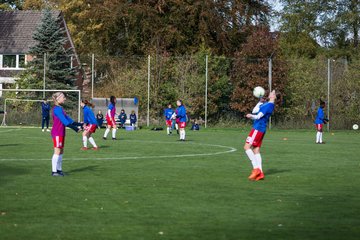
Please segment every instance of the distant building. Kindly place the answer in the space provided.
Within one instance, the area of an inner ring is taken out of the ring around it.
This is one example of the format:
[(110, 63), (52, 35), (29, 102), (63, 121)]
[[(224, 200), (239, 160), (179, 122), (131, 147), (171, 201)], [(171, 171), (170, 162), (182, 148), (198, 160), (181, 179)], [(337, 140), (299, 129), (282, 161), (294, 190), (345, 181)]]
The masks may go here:
[[(15, 83), (16, 77), (20, 72), (24, 70), (27, 63), (32, 60), (32, 56), (27, 54), (32, 46), (36, 45), (37, 42), (33, 39), (33, 35), (37, 28), (41, 23), (43, 13), (40, 11), (0, 11), (0, 90), (3, 84), (10, 84)], [(75, 57), (72, 58), (72, 67), (79, 67), (76, 84), (80, 89), (82, 85), (82, 73), (80, 67), (80, 62), (75, 50), (74, 45), (67, 27), (65, 20), (61, 11), (52, 11), (53, 15), (61, 19), (61, 26), (65, 29), (65, 33), (68, 40), (64, 47), (73, 49)]]

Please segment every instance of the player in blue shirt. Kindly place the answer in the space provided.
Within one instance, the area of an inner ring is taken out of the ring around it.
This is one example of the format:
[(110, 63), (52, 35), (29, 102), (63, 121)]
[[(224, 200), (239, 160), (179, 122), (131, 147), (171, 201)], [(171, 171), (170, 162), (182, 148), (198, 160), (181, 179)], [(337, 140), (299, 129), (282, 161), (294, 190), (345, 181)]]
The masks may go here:
[(44, 126), (46, 123), (46, 131), (49, 132), (50, 132), (49, 128), (50, 112), (50, 105), (45, 98), (44, 100), (43, 98), (43, 102), (41, 103), (42, 111), (42, 132), (44, 132), (45, 131)]
[(253, 168), (251, 175), (249, 177), (250, 180), (254, 180), (256, 181), (264, 179), (264, 174), (262, 170), (262, 159), (260, 153), (260, 149), (262, 142), (263, 138), (265, 134), (268, 121), (274, 110), (275, 104), (276, 94), (274, 89), (269, 95), (269, 101), (265, 103), (261, 104), (257, 113), (255, 114), (247, 114), (246, 117), (250, 119), (254, 120), (252, 129), (249, 135), (246, 140), (244, 147), (245, 152), (250, 160), (252, 164)]
[(320, 105), (317, 112), (316, 118), (314, 122), (317, 130), (316, 139), (316, 143), (319, 144), (324, 144), (324, 142), (322, 140), (323, 124), (328, 122), (328, 120), (329, 119), (325, 118), (324, 111), (323, 109), (325, 108), (325, 102), (320, 99)]
[(172, 134), (172, 117), (175, 112), (174, 111), (171, 104), (168, 104), (168, 109), (167, 107), (164, 111), (164, 115), (166, 120), (167, 132), (168, 135)]
[(186, 136), (185, 130), (187, 117), (186, 114), (186, 109), (183, 104), (182, 101), (183, 100), (177, 100), (177, 104), (178, 108), (176, 110), (176, 116), (178, 120), (179, 129), (180, 141), (185, 141), (185, 134)]
[(96, 130), (98, 126), (97, 121), (93, 112), (91, 108), (95, 107), (94, 106), (93, 104), (86, 100), (81, 101), (81, 107), (83, 108), (83, 112), (84, 122), (86, 125), (84, 129), (83, 136), (83, 146), (80, 150), (88, 150), (87, 145), (87, 141), (89, 140), (93, 147), (92, 149), (94, 150), (98, 150), (98, 148), (92, 136), (91, 136)]

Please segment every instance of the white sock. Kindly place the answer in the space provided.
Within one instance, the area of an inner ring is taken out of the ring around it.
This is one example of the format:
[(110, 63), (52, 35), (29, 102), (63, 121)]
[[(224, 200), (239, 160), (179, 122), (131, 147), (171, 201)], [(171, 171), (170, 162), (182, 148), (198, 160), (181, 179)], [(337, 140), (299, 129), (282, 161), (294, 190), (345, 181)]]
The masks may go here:
[(258, 154), (253, 155), (255, 156), (255, 157), (257, 168), (259, 168), (261, 171), (262, 173), (262, 158), (259, 152)]
[(92, 144), (94, 148), (97, 148), (97, 146), (93, 138), (94, 137), (91, 137), (88, 139), (91, 144)]
[(175, 125), (176, 130), (180, 129), (178, 128), (178, 124), (175, 124)]
[(170, 129), (171, 128), (167, 127), (167, 132), (168, 136), (170, 133)]
[(252, 164), (253, 168), (253, 169), (257, 168), (256, 160), (254, 152), (250, 149), (246, 150), (245, 152), (247, 155)]
[(110, 131), (110, 129), (108, 127), (105, 131), (104, 135), (105, 139)]
[(180, 138), (182, 141), (184, 138), (184, 132), (185, 132), (182, 128), (179, 132)]
[(183, 140), (185, 140), (186, 132), (184, 128), (183, 131)]
[(59, 155), (53, 154), (52, 159), (52, 172), (57, 172), (57, 165), (59, 157)]
[(114, 127), (112, 130), (112, 138), (116, 138), (116, 129)]
[(317, 132), (316, 137), (316, 143), (319, 143), (320, 141), (320, 132)]
[(57, 170), (62, 171), (62, 160), (63, 154), (60, 154), (57, 162)]
[(319, 140), (321, 144), (323, 142), (322, 137), (323, 133), (321, 132), (320, 131), (320, 135)]
[(87, 147), (87, 142), (88, 138), (85, 136), (83, 136), (83, 145), (86, 149)]

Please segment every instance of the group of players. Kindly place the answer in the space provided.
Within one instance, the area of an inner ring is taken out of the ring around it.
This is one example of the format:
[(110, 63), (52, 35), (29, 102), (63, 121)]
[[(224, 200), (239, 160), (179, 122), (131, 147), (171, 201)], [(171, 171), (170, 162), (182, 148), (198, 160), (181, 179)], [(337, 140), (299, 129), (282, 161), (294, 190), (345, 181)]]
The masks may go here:
[[(82, 101), (81, 105), (83, 109), (84, 117), (84, 122), (80, 123), (76, 122), (69, 117), (61, 106), (66, 100), (65, 96), (61, 91), (53, 94), (54, 107), (52, 112), (53, 118), (53, 126), (51, 132), (54, 145), (54, 153), (52, 159), (52, 176), (64, 176), (62, 169), (62, 159), (64, 150), (65, 136), (65, 127), (68, 127), (77, 132), (83, 130), (83, 145), (82, 150), (87, 150), (87, 140), (92, 144), (93, 150), (97, 150), (98, 148), (91, 134), (95, 132), (97, 128), (97, 121), (91, 109), (94, 106), (86, 100)], [(260, 153), (260, 149), (266, 130), (269, 119), (273, 112), (275, 107), (276, 94), (275, 90), (270, 92), (267, 98), (262, 97), (251, 113), (246, 114), (246, 118), (253, 120), (253, 127), (246, 139), (244, 150), (251, 163), (253, 168), (248, 180), (256, 181), (263, 180), (265, 177), (262, 166), (262, 158)], [(170, 103), (164, 112), (167, 128), (167, 134), (170, 135), (172, 130), (173, 120), (175, 120), (180, 137), (180, 141), (185, 141), (185, 130), (187, 118), (186, 113), (186, 109), (181, 100), (177, 100), (177, 110), (173, 110)], [(107, 123), (107, 127), (104, 134), (103, 139), (107, 140), (107, 136), (112, 130), (112, 139), (115, 140), (117, 128), (115, 120), (116, 106), (116, 97), (111, 95), (106, 117)], [(317, 132), (316, 139), (316, 143), (323, 143), (322, 138), (322, 125), (328, 121), (324, 116), (323, 108), (325, 107), (325, 102), (321, 101), (315, 122)]]

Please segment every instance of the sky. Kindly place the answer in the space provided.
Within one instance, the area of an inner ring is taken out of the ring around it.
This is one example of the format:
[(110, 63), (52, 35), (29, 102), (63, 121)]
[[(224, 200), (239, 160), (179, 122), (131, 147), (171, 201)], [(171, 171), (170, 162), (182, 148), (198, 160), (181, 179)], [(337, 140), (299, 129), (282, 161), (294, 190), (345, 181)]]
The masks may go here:
[[(268, 2), (272, 7), (275, 11), (281, 11), (283, 9), (283, 5), (282, 5), (280, 0), (268, 0)], [(280, 25), (279, 27), (278, 21), (279, 19), (277, 18), (273, 18), (275, 19), (271, 19), (270, 24), (271, 31), (275, 31), (279, 30)]]

